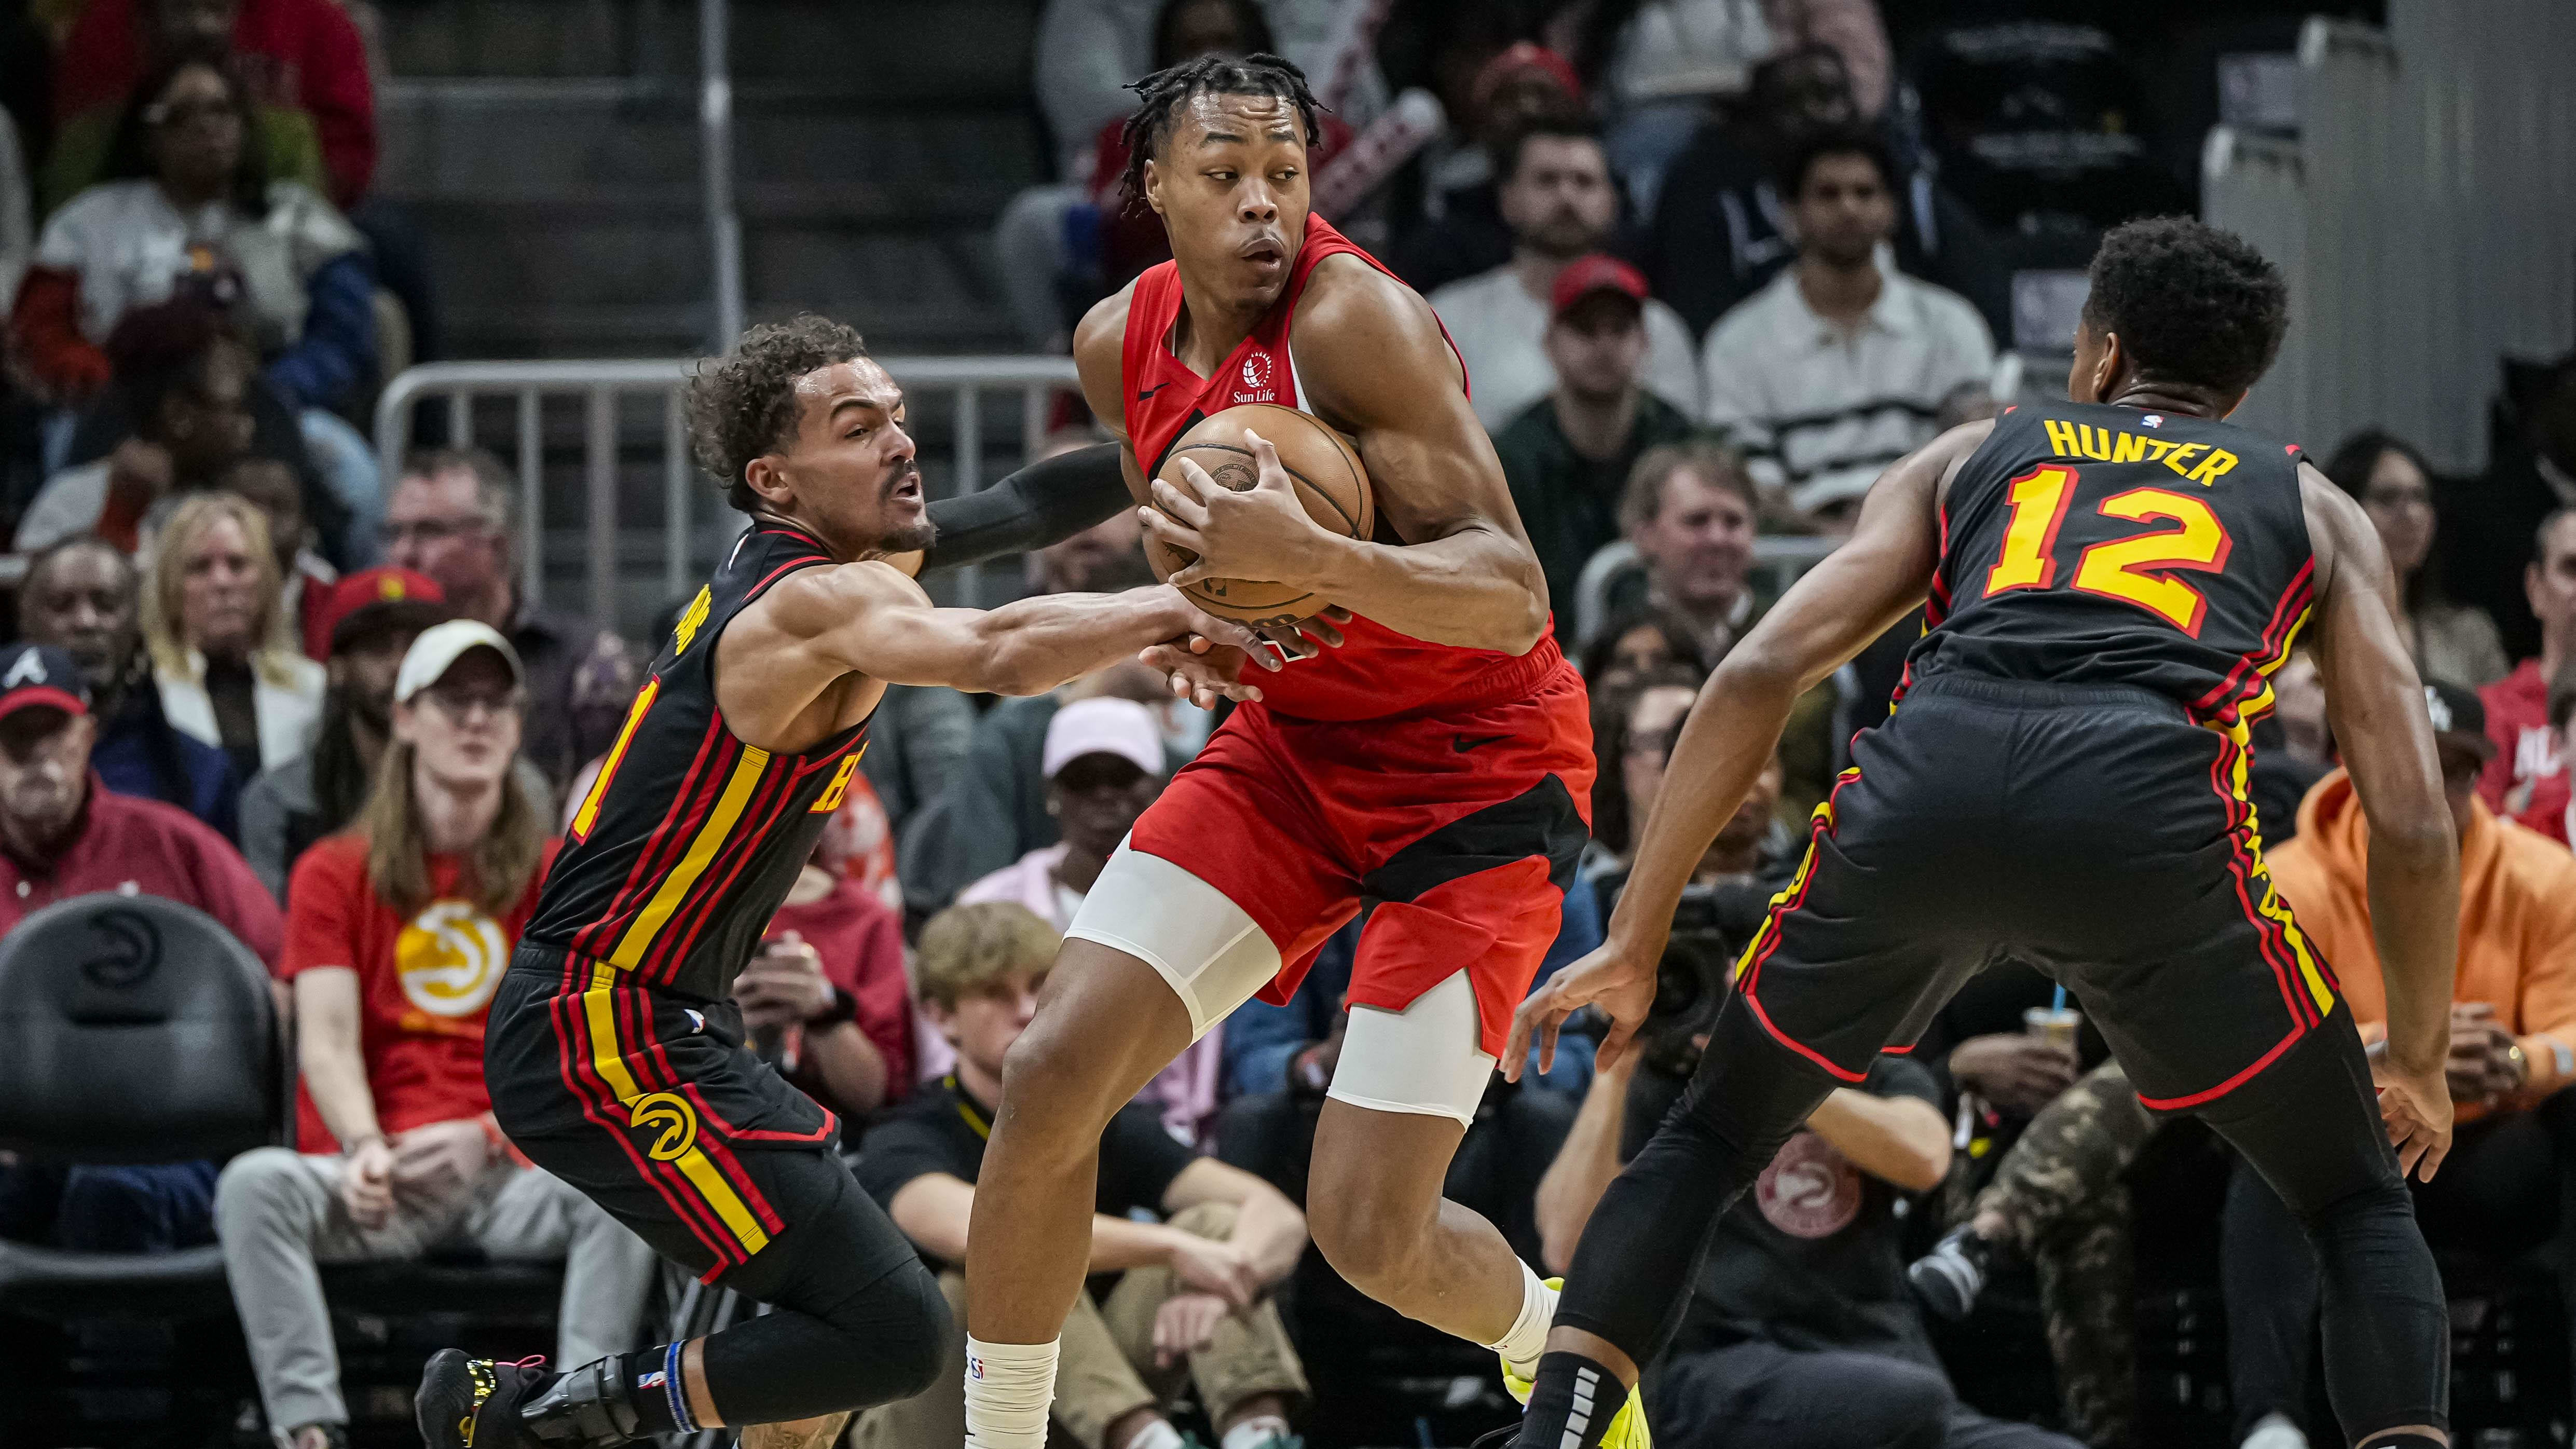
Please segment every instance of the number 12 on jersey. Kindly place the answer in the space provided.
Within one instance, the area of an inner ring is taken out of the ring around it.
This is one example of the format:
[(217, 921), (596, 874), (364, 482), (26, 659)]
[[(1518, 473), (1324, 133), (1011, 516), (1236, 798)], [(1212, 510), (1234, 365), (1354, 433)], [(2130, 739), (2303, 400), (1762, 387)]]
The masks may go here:
[[(2077, 558), (2071, 588), (2136, 605), (2197, 638), (2207, 610), (2201, 591), (2163, 571), (2220, 572), (2232, 542), (2213, 510), (2199, 498), (2159, 488), (2140, 486), (2102, 500), (2094, 510), (2103, 517), (2129, 521), (2166, 520), (2180, 526), (2088, 545)], [(2059, 464), (2044, 464), (2011, 480), (2007, 501), (2011, 511), (2000, 556), (1987, 572), (1984, 592), (1987, 597), (2018, 589), (2048, 589), (2057, 583), (2056, 541), (2077, 489), (2078, 470)]]

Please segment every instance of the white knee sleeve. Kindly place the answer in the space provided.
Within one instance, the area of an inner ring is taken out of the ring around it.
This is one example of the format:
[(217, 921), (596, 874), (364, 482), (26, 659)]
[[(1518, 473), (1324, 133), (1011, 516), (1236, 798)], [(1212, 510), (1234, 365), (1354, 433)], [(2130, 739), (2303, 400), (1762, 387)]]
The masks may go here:
[(1417, 997), (1402, 1013), (1364, 1005), (1352, 1005), (1345, 1042), (1328, 1096), (1356, 1106), (1380, 1111), (1447, 1116), (1470, 1125), (1497, 1062), (1482, 1050), (1477, 997), (1464, 968)]
[(1212, 886), (1172, 862), (1135, 850), (1123, 840), (1106, 865), (1065, 933), (1069, 937), (1090, 940), (1145, 960), (1172, 986), (1190, 1012), (1193, 1042), (1278, 974), (1282, 960), (1269, 938), (1239, 905)]

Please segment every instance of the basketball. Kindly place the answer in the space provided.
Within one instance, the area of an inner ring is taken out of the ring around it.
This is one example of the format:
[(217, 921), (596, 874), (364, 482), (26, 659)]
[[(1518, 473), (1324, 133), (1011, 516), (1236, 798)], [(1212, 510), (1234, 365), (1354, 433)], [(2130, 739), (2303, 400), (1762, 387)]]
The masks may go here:
[[(1190, 427), (1165, 458), (1156, 476), (1188, 492), (1179, 464), (1192, 459), (1219, 485), (1240, 492), (1254, 487), (1259, 467), (1242, 435), (1248, 427), (1275, 448), (1310, 519), (1329, 531), (1359, 540), (1371, 537), (1375, 526), (1373, 492), (1356, 450), (1341, 434), (1308, 414), (1276, 405), (1250, 404), (1228, 408)], [(1183, 589), (1193, 603), (1208, 613), (1257, 628), (1285, 626), (1319, 614), (1331, 601), (1293, 587), (1255, 580), (1204, 579)], [(1149, 533), (1144, 545), (1158, 576), (1165, 578), (1195, 562), (1194, 554), (1164, 545)]]

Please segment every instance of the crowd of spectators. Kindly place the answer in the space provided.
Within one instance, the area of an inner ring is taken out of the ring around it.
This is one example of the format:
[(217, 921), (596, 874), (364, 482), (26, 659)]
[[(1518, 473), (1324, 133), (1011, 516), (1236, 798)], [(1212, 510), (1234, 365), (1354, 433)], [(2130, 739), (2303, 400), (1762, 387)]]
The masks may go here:
[[(375, 75), (360, 30), (371, 9), (334, 0), (92, 0), (80, 5), (16, 5), (5, 21), (11, 63), (0, 76), (0, 330), (0, 509), (23, 552), (79, 531), (97, 531), (130, 547), (155, 508), (248, 457), (285, 467), (314, 529), (314, 560), (349, 568), (375, 562), (385, 482), (358, 427), (376, 387), (410, 360), (435, 354), (436, 313), (415, 228), (369, 190), (376, 161)], [(229, 416), (189, 418), (191, 404)]]
[[(0, 1159), (0, 1238), (108, 1253), (221, 1243), (266, 1422), (289, 1449), (335, 1449), (350, 1433), (320, 1266), (451, 1253), (564, 1262), (559, 1349), (573, 1363), (630, 1345), (669, 1302), (640, 1243), (510, 1150), (483, 1095), (481, 1017), (550, 857), (679, 607), (644, 641), (526, 598), (522, 480), (483, 450), (426, 450), (384, 473), (350, 424), (387, 364), (391, 318), (422, 348), (434, 325), (408, 238), (367, 193), (376, 145), (367, 57), (337, 0), (91, 0), (58, 32), (49, 98), (0, 110), (0, 420), (17, 554), (16, 642), (0, 650), (0, 924), (92, 892), (159, 894), (208, 912), (274, 971), (301, 1070), (292, 1140), (229, 1162), (66, 1168)], [(1900, 50), (1871, 0), (1513, 0), (1448, 9), (1364, 0), (1048, 0), (1034, 73), (1056, 173), (997, 221), (1008, 304), (1030, 348), (1061, 351), (1081, 310), (1166, 254), (1120, 184), (1128, 81), (1189, 55), (1276, 50), (1305, 65), (1330, 109), (1314, 164), (1317, 207), (1422, 291), (1454, 339), (1593, 705), (1595, 828), (1540, 978), (1597, 945), (1697, 688), (1894, 457), (2011, 399), (2024, 354), (2062, 345), (2015, 306), (2014, 270), (2080, 263), (2099, 227), (2175, 188), (2118, 140), (2135, 117), (2094, 26), (1956, 28)], [(1657, 1433), (1814, 1446), (2147, 1443), (2137, 1291), (2152, 1199), (2222, 1222), (2233, 1436), (2266, 1449), (2336, 1437), (2310, 1410), (2313, 1278), (2269, 1189), (2225, 1163), (2179, 1186), (2125, 1077), (2037, 970), (2003, 962), (1969, 985), (1914, 1047), (1829, 1099), (1720, 1230), (1672, 1350), (1646, 1374)], [(1058, 939), (1113, 848), (1212, 726), (1136, 665), (1021, 700), (889, 689), (865, 760), (734, 992), (752, 1046), (842, 1119), (859, 1178), (959, 1296), (983, 1137)], [(2395, 568), (2462, 839), (2464, 893), (2452, 1087), (2465, 1107), (2458, 1156), (2418, 1205), (2438, 1248), (2518, 1272), (2565, 1261), (2575, 1164), (2576, 896), (2568, 767), (2576, 709), (2576, 358), (2518, 377), (2484, 477), (2448, 479), (2404, 439), (2367, 431), (2318, 456), (2373, 519)], [(1250, 1003), (1145, 1087), (1105, 1140), (1088, 1292), (1068, 1324), (1059, 1426), (1087, 1449), (1176, 1449), (1186, 1429), (1257, 1447), (1398, 1381), (1445, 1350), (1344, 1284), (1306, 1241), (1306, 1161), (1345, 1030), (1355, 920), (1284, 1004)], [(1578, 1031), (1545, 1071), (1493, 1082), (1446, 1184), (1532, 1262), (1561, 1271), (1594, 1201), (1686, 1080), (1730, 961), (1797, 866), (1805, 820), (1895, 686), (1912, 620), (1800, 700), (1776, 758), (1695, 871), (1643, 1051), (1604, 1068)], [(2366, 1024), (2381, 1013), (2355, 798), (2335, 759), (2312, 660), (2279, 672), (2251, 781), (2275, 878)], [(1026, 591), (1112, 590), (1151, 580), (1132, 516), (1028, 557)], [(2055, 1403), (2003, 1402), (1953, 1353), (1962, 1334), (2015, 1334), (2055, 1368)], [(938, 1387), (852, 1424), (863, 1446), (955, 1441), (963, 1336)], [(1404, 1412), (1509, 1415), (1497, 1385), (1457, 1402), (1443, 1377)], [(2044, 136), (2079, 174), (2032, 182), (2004, 133)], [(1985, 92), (2009, 83), (2053, 103), (2012, 121)], [(2035, 1274), (2036, 1336), (1996, 1285)]]

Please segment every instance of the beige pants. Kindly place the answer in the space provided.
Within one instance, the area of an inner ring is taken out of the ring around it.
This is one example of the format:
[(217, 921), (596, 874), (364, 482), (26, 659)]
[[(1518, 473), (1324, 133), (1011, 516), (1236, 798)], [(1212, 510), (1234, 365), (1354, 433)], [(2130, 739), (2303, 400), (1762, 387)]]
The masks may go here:
[[(1051, 1439), (1069, 1439), (1086, 1449), (1103, 1449), (1107, 1428), (1127, 1413), (1168, 1403), (1181, 1388), (1184, 1365), (1156, 1369), (1152, 1329), (1161, 1306), (1182, 1290), (1168, 1268), (1152, 1267), (1128, 1270), (1110, 1293), (1096, 1304), (1087, 1293), (1078, 1298), (1062, 1329)], [(1239, 1405), (1258, 1395), (1277, 1394), (1294, 1406), (1309, 1390), (1274, 1303), (1264, 1302), (1248, 1313), (1226, 1317), (1207, 1346), (1190, 1355), (1185, 1368), (1210, 1414), (1221, 1421)], [(965, 1280), (953, 1270), (939, 1278), (955, 1322), (946, 1366), (932, 1388), (914, 1397), (861, 1412), (848, 1439), (853, 1449), (907, 1449), (964, 1442)], [(1207, 1203), (1171, 1218), (1171, 1227), (1220, 1241), (1232, 1232), (1235, 1209)]]

